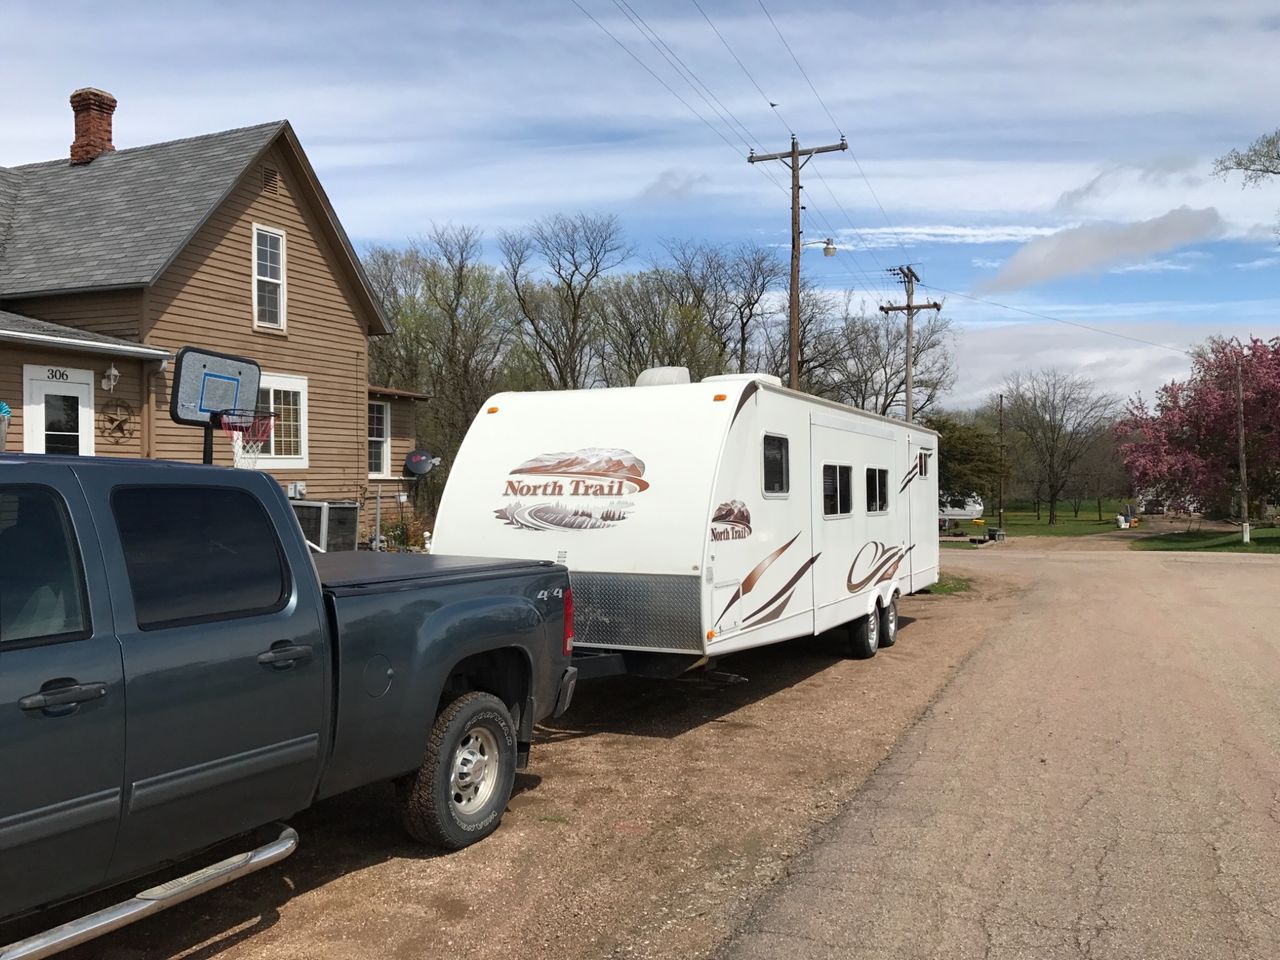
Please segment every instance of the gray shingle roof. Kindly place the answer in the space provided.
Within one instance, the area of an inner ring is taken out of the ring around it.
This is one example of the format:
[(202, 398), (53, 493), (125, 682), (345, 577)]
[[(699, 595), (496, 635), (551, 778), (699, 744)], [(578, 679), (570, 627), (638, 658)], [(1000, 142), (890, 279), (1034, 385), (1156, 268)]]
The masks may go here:
[(52, 323), (0, 310), (0, 341), (56, 342), (69, 348), (79, 347), (92, 352), (138, 355), (148, 353), (160, 357), (168, 355), (167, 351), (124, 339)]
[(0, 169), (0, 297), (150, 284), (234, 185), (241, 174), (286, 125), (281, 121), (180, 140), (121, 150), (99, 156), (88, 165), (72, 166), (67, 159)]

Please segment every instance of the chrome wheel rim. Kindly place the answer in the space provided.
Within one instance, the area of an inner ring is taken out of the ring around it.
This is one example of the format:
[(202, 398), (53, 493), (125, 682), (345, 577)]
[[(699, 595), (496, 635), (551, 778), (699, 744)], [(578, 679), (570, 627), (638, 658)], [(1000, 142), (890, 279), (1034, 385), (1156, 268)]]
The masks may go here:
[(867, 633), (868, 647), (873, 651), (878, 649), (879, 621), (878, 611), (868, 616), (867, 621)]
[(466, 732), (454, 753), (450, 781), (451, 800), (458, 813), (471, 814), (484, 807), (493, 795), (499, 774), (499, 750), (496, 737), (488, 730), (482, 727), (476, 727)]
[(896, 636), (897, 617), (896, 610), (896, 605), (891, 604), (887, 609), (886, 614), (886, 626), (887, 634), (891, 639)]

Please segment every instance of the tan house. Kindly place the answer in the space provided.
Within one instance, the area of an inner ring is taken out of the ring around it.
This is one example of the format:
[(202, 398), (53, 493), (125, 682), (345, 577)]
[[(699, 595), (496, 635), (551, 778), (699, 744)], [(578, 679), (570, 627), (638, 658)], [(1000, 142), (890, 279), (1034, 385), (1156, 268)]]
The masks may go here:
[[(88, 88), (71, 95), (76, 134), (68, 158), (0, 169), (0, 397), (13, 411), (3, 442), (9, 451), (200, 460), (202, 431), (173, 423), (168, 417), (171, 358), (184, 344), (257, 359), (264, 373), (258, 403), (275, 413), (275, 427), (257, 465), (310, 500), (363, 501), (381, 486), (392, 498), (404, 456), (413, 445), (413, 395), (368, 386), (368, 339), (391, 331), (350, 243), (289, 123), (283, 121), (118, 151), (112, 145), (113, 96)], [(230, 465), (230, 447), (218, 438), (215, 461)]]

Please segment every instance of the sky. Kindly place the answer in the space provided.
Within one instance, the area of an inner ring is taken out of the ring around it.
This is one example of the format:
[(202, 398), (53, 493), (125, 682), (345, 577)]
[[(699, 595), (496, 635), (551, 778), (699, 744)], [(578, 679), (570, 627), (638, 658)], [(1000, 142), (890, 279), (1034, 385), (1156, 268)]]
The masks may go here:
[(955, 325), (958, 378), (947, 404), (976, 405), (1018, 368), (1054, 366), (1086, 374), (1116, 395), (1146, 394), (1189, 369), (1182, 349), (1211, 335), (1280, 335), (1280, 182), (1249, 189), (1211, 176), (1213, 158), (1280, 127), (1280, 10), (1272, 0), (1073, 2), (842, 3), (835, 0), (550, 0), (400, 3), (41, 3), (0, 0), (0, 129), (0, 166), (64, 156), (73, 131), (67, 97), (77, 87), (98, 86), (116, 95), (115, 144), (122, 148), (282, 118), (290, 119), (355, 245), (403, 244), (438, 223), (472, 224), (494, 236), (550, 212), (616, 213), (635, 248), (632, 268), (651, 263), (669, 238), (789, 245), (789, 198), (782, 164), (747, 164), (746, 153), (784, 151), (793, 131), (803, 147), (847, 140), (850, 150), (817, 156), (803, 172), (805, 240), (836, 239), (840, 255), (824, 259), (820, 243), (806, 249), (801, 268), (827, 290), (852, 292), (871, 307), (902, 295), (884, 268), (909, 261)]

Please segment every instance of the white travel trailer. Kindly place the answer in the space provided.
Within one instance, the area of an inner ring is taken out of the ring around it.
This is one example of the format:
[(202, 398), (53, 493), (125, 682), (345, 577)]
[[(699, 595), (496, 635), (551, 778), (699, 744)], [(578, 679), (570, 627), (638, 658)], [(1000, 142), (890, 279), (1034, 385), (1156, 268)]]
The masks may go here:
[(868, 656), (897, 639), (896, 598), (934, 584), (938, 576), (937, 436), (935, 432), (786, 389), (773, 376), (733, 375), (683, 382), (625, 388), (498, 394), (478, 413), (455, 460), (439, 511), (432, 549), (439, 553), (555, 560), (569, 565), (576, 617), (576, 646), (586, 649), (685, 655), (689, 662), (850, 625), (854, 655)]

